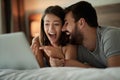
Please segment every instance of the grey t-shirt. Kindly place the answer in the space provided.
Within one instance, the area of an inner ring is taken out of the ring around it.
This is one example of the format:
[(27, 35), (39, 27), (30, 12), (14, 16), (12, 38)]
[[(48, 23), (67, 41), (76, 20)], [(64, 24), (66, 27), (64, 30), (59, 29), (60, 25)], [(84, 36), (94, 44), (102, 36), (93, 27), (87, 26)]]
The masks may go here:
[(93, 66), (100, 68), (106, 68), (107, 66), (107, 58), (114, 55), (120, 55), (120, 30), (119, 28), (107, 27), (98, 27), (97, 30), (97, 36), (96, 43), (97, 41), (96, 48), (93, 52), (92, 52), (88, 50), (88, 49), (83, 46), (79, 46), (78, 51), (78, 59), (79, 61), (88, 63)]

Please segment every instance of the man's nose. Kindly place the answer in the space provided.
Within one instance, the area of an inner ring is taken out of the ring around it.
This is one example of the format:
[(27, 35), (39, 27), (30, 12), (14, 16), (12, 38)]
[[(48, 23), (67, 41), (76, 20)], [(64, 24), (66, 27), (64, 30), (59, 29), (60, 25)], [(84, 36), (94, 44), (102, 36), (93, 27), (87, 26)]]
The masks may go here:
[(62, 28), (63, 33), (65, 30), (66, 32), (66, 25), (64, 24)]

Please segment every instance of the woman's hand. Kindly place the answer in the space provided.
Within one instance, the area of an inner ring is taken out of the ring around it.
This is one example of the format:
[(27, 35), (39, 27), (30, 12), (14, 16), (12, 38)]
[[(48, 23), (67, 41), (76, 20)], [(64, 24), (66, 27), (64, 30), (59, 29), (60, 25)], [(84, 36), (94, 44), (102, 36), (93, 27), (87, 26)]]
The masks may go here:
[(33, 38), (31, 46), (32, 51), (36, 58), (40, 66), (40, 67), (44, 67), (45, 65), (44, 64), (43, 55), (41, 51), (39, 49), (40, 46), (38, 38), (40, 37), (36, 37), (34, 38)]
[(40, 49), (44, 50), (47, 55), (48, 56), (53, 58), (64, 59), (64, 55), (61, 47), (57, 47), (49, 46), (44, 46), (40, 47)]
[(38, 40), (37, 42), (37, 38), (33, 38), (31, 46), (31, 48), (35, 56), (37, 56), (39, 53), (39, 45), (40, 47)]

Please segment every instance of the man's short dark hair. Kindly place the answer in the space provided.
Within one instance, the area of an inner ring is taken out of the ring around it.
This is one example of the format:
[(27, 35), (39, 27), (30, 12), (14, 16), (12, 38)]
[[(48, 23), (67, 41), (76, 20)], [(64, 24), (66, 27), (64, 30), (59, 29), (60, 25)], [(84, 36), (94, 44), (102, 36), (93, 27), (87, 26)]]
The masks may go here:
[(90, 3), (89, 3), (85, 1), (81, 1), (79, 2), (74, 4), (66, 8), (65, 11), (66, 14), (71, 11), (75, 20), (76, 23), (80, 18), (84, 18), (86, 22), (87, 22), (89, 26), (96, 27), (98, 26), (97, 15), (95, 10)]

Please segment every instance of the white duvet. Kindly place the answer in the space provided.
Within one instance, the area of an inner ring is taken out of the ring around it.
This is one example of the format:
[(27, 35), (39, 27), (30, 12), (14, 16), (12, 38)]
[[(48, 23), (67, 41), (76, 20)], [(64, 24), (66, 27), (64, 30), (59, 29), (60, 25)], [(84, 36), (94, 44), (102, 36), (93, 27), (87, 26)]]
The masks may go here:
[(118, 68), (109, 68), (103, 69), (91, 68), (85, 69), (87, 68), (83, 68), (67, 67), (61, 67), (57, 68), (53, 67), (54, 68), (48, 67), (50, 68), (43, 68), (32, 70), (20, 70), (4, 69), (0, 69), (0, 80), (120, 80), (120, 67)]

